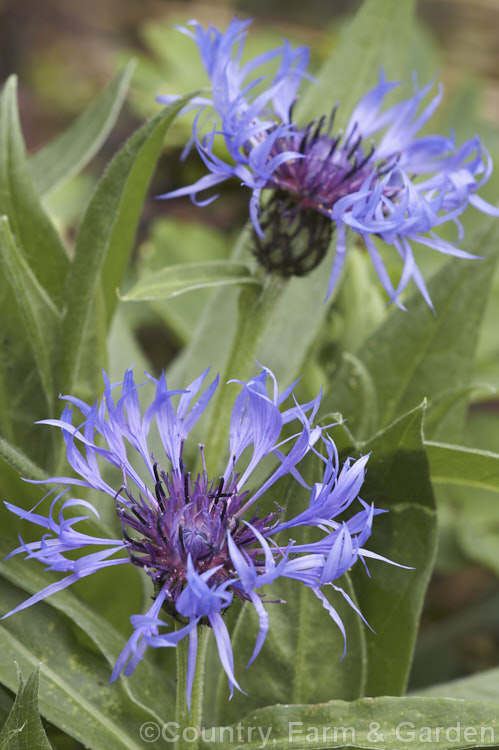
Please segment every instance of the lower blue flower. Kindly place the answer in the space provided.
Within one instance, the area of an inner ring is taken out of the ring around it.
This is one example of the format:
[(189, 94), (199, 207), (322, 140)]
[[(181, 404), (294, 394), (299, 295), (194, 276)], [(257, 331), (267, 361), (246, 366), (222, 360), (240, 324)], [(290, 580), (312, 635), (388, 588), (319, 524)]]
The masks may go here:
[[(4, 617), (10, 616), (87, 576), (109, 566), (131, 564), (143, 569), (153, 582), (154, 602), (147, 614), (131, 616), (133, 632), (116, 663), (111, 679), (132, 673), (148, 647), (174, 647), (184, 636), (189, 638), (187, 689), (189, 703), (197, 656), (197, 626), (204, 623), (211, 626), (232, 694), (234, 687), (241, 689), (236, 679), (230, 637), (222, 615), (235, 599), (252, 604), (259, 618), (259, 630), (250, 664), (260, 652), (270, 624), (259, 589), (281, 577), (296, 579), (315, 593), (347, 639), (340, 617), (323, 592), (327, 586), (344, 597), (357, 612), (355, 604), (335, 581), (357, 561), (372, 558), (391, 562), (363, 547), (370, 535), (374, 516), (380, 512), (359, 497), (369, 456), (347, 461), (340, 467), (334, 442), (314, 421), (320, 404), (321, 394), (309, 403), (285, 407), (295, 383), (280, 394), (273, 373), (265, 367), (253, 380), (238, 383), (241, 389), (234, 402), (229, 433), (229, 459), (221, 477), (210, 477), (205, 463), (204, 448), (200, 446), (202, 470), (194, 479), (184, 460), (184, 445), (190, 431), (207, 406), (218, 385), (218, 377), (200, 395), (208, 370), (182, 391), (169, 391), (164, 376), (143, 385), (155, 388), (153, 400), (142, 416), (132, 370), (127, 370), (122, 383), (111, 385), (106, 375), (103, 399), (91, 405), (71, 396), (60, 418), (42, 422), (62, 429), (69, 463), (78, 477), (60, 476), (46, 480), (56, 486), (47, 516), (6, 503), (8, 510), (46, 530), (39, 542), (23, 542), (9, 556), (21, 553), (66, 576), (27, 599)], [(310, 490), (309, 506), (295, 517), (284, 521), (282, 508), (261, 517), (254, 504), (284, 475), (306, 487), (297, 465), (312, 451), (322, 458), (323, 470)], [(72, 487), (94, 488), (112, 497), (123, 533), (118, 539), (95, 536), (77, 529), (81, 522), (99, 514), (91, 502), (66, 496)], [(288, 541), (287, 529), (314, 525), (321, 533), (320, 539), (307, 545)], [(251, 490), (246, 488), (252, 474), (266, 456), (273, 456), (274, 468), (269, 477)], [(161, 466), (150, 453), (147, 436), (155, 422), (167, 459)], [(109, 486), (100, 473), (103, 461), (121, 470), (124, 480), (119, 488)], [(73, 426), (73, 406), (83, 414), (83, 423)], [(183, 626), (174, 631), (164, 614), (174, 617)], [(282, 439), (283, 427), (294, 424), (293, 436)], [(138, 452), (143, 466), (144, 479), (135, 467)], [(355, 502), (357, 509), (347, 520), (348, 511)], [(121, 395), (115, 400), (114, 390), (121, 385)], [(74, 516), (74, 507), (82, 508), (82, 515)]]

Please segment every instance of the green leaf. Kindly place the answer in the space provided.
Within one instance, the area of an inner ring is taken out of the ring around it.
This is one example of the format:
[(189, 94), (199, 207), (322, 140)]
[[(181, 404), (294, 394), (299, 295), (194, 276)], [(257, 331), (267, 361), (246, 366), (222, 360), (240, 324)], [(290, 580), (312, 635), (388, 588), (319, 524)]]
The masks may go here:
[[(48, 417), (47, 397), (34, 354), (32, 343), (26, 332), (26, 319), (21, 312), (18, 298), (5, 272), (1, 271), (0, 276), (0, 318), (2, 322), (0, 329), (0, 434), (4, 440), (28, 454), (31, 461), (44, 468), (51, 466), (56, 433), (47, 435), (40, 441), (40, 428), (34, 426), (34, 422)], [(1, 471), (0, 480), (0, 492), (5, 493), (5, 471)], [(50, 359), (54, 357), (55, 352), (49, 351)], [(31, 286), (27, 278), (27, 290)], [(16, 476), (12, 470), (11, 475)]]
[[(341, 414), (342, 418), (346, 416), (347, 427), (355, 431), (356, 436), (364, 437), (375, 433), (379, 424), (379, 413), (382, 406), (378, 404), (378, 395), (375, 382), (370, 372), (360, 357), (345, 351), (342, 358), (341, 369), (338, 377), (342, 383), (347, 383), (352, 392), (351, 401), (347, 403), (341, 400), (341, 395), (338, 399), (334, 377), (330, 396), (326, 395), (323, 401), (323, 408), (327, 411), (333, 404), (333, 395), (335, 405), (342, 410)], [(348, 410), (352, 400), (355, 405), (355, 418)]]
[(383, 697), (362, 699), (350, 703), (339, 701), (315, 705), (279, 705), (254, 711), (235, 727), (206, 730), (201, 747), (205, 749), (220, 750), (230, 747), (236, 741), (249, 750), (260, 750), (264, 748), (322, 750), (348, 747), (366, 750), (400, 750), (403, 746), (415, 750), (426, 750), (430, 747), (439, 750), (462, 750), (466, 748), (485, 747), (496, 748), (499, 740), (499, 703), (433, 698), (399, 698)]
[(85, 112), (63, 133), (33, 156), (30, 161), (30, 165), (35, 187), (39, 195), (46, 195), (80, 172), (98, 151), (114, 126), (125, 99), (136, 62), (132, 61), (115, 78)]
[(474, 449), (453, 445), (429, 441), (425, 441), (425, 446), (430, 464), (432, 480), (438, 483), (463, 485), (485, 489), (499, 491), (499, 454), (488, 451)]
[(319, 86), (311, 84), (299, 103), (297, 113), (300, 118), (320, 116), (333, 106), (336, 101), (340, 103), (337, 124), (338, 128), (344, 127), (356, 104), (375, 82), (379, 74), (379, 67), (383, 66), (388, 77), (398, 79), (405, 68), (405, 61), (409, 52), (411, 35), (413, 31), (414, 0), (365, 0), (359, 11), (345, 30), (341, 32), (339, 44), (318, 75)]
[(99, 286), (96, 291), (93, 303), (84, 333), (80, 358), (80, 362), (74, 388), (84, 400), (92, 401), (95, 397), (95, 393), (102, 390), (102, 369), (107, 370), (107, 338), (109, 330), (107, 324), (104, 297), (102, 286)]
[(407, 312), (396, 309), (355, 354), (364, 369), (356, 373), (349, 361), (342, 364), (332, 381), (323, 404), (327, 411), (340, 411), (348, 421), (349, 428), (360, 440), (367, 437), (363, 426), (370, 423), (365, 414), (366, 404), (357, 395), (364, 390), (361, 380), (367, 379), (362, 372), (368, 371), (374, 387), (376, 396), (372, 409), (377, 408), (375, 419), (379, 430), (399, 415), (413, 408), (425, 398), (429, 400), (430, 412), (433, 401), (438, 405), (442, 399), (463, 389), (463, 397), (452, 411), (444, 412), (445, 417), (432, 431), (432, 439), (442, 439), (462, 428), (466, 407), (466, 389), (469, 383), (479, 330), (497, 258), (499, 228), (496, 220), (485, 221), (483, 229), (476, 235), (472, 235), (465, 244), (466, 249), (490, 252), (486, 258), (469, 261), (453, 258), (429, 281), (429, 291), (435, 307), (435, 315), (428, 307), (418, 292), (407, 301)]
[(254, 276), (245, 264), (222, 260), (205, 263), (189, 263), (170, 266), (140, 279), (127, 293), (119, 297), (124, 301), (136, 301), (172, 298), (187, 292), (208, 287), (221, 287), (246, 284), (261, 285), (261, 280)]
[(0, 102), (0, 213), (8, 216), (14, 234), (25, 255), (25, 259), (40, 283), (56, 303), (61, 303), (63, 285), (69, 263), (67, 254), (55, 229), (41, 206), (26, 159), (24, 143), (20, 127), (17, 105), (16, 88), (16, 79), (12, 76), (5, 85)]
[(499, 668), (495, 668), (461, 679), (433, 686), (417, 691), (418, 695), (432, 697), (457, 698), (457, 699), (499, 703)]
[(422, 421), (424, 409), (419, 407), (398, 420), (361, 446), (361, 454), (371, 453), (362, 492), (363, 500), (390, 512), (375, 518), (373, 525), (373, 533), (367, 547), (397, 563), (415, 568), (408, 570), (373, 560), (369, 566), (371, 578), (358, 566), (353, 567), (351, 575), (360, 609), (376, 633), (366, 632), (368, 659), (367, 695), (402, 695), (406, 687), (426, 589), (432, 571), (437, 541), (435, 504), (422, 437)]
[(15, 695), (12, 698), (11, 693), (8, 689), (1, 685), (0, 686), (0, 727), (2, 727), (5, 723), (14, 703)]
[(12, 289), (32, 349), (34, 361), (38, 369), (45, 393), (49, 413), (53, 412), (54, 394), (54, 380), (52, 368), (52, 355), (56, 352), (60, 327), (60, 315), (54, 303), (36, 278), (19, 249), (10, 228), (8, 218), (0, 216), (0, 262)]
[(102, 278), (107, 319), (110, 320), (116, 297), (116, 288), (120, 285), (134, 237), (143, 200), (167, 130), (178, 111), (186, 102), (182, 101), (169, 106), (134, 133), (114, 159), (98, 184), (90, 201), (77, 233), (74, 258), (68, 277), (65, 290), (67, 315), (64, 321), (61, 364), (61, 380), (64, 392), (72, 392), (82, 353), (86, 328), (99, 284)]
[(14, 704), (0, 735), (0, 750), (48, 750), (52, 748), (45, 733), (38, 710), (39, 667), (31, 673), (25, 684), (20, 671), (18, 675), (18, 690)]

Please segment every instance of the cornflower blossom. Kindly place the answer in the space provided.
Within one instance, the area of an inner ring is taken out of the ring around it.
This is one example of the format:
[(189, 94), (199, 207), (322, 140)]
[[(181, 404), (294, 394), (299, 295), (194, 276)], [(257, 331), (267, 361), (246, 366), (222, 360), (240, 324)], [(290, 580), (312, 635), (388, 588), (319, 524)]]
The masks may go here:
[[(293, 109), (302, 79), (310, 77), (306, 71), (310, 51), (304, 46), (293, 51), (288, 42), (241, 65), (244, 38), (249, 21), (232, 20), (224, 34), (211, 25), (205, 30), (195, 20), (178, 29), (194, 40), (211, 83), (211, 97), (197, 97), (189, 107), (200, 107), (194, 123), (193, 136), (185, 151), (194, 143), (209, 172), (192, 185), (158, 196), (165, 199), (189, 195), (198, 206), (210, 203), (217, 195), (200, 201), (198, 194), (233, 177), (251, 190), (250, 215), (254, 230), (254, 253), (265, 268), (285, 276), (306, 274), (322, 260), (336, 229), (336, 251), (327, 292), (328, 298), (339, 279), (347, 251), (347, 228), (360, 236), (389, 299), (404, 308), (398, 297), (412, 279), (431, 308), (430, 296), (413, 254), (413, 244), (425, 245), (439, 252), (461, 258), (476, 258), (440, 237), (434, 230), (451, 221), (457, 226), (457, 243), (465, 234), (459, 218), (469, 203), (486, 214), (499, 215), (499, 211), (475, 193), (489, 178), (493, 167), (490, 157), (477, 135), (458, 146), (453, 135), (417, 135), (441, 103), (443, 87), (424, 105), (434, 83), (419, 88), (415, 74), (413, 96), (383, 110), (384, 97), (399, 83), (387, 80), (381, 70), (378, 84), (357, 103), (344, 131), (333, 133), (336, 104), (330, 113), (303, 126), (293, 121)], [(397, 287), (393, 284), (374, 239), (379, 238), (396, 249), (404, 264)], [(276, 57), (279, 62), (277, 73), (268, 78), (255, 72)], [(200, 135), (200, 114), (205, 109), (212, 123), (207, 133)], [(222, 137), (228, 156), (227, 161), (217, 155), (217, 138)], [(157, 100), (166, 103), (179, 97), (165, 96)], [(271, 191), (269, 199), (260, 199), (263, 191)], [(261, 92), (262, 80), (269, 86)]]
[[(182, 638), (189, 637), (187, 683), (187, 696), (190, 703), (197, 653), (197, 625), (211, 625), (232, 695), (234, 687), (240, 688), (236, 679), (230, 637), (222, 615), (235, 599), (252, 604), (259, 617), (259, 629), (250, 663), (258, 656), (270, 624), (259, 589), (281, 577), (295, 579), (313, 590), (345, 637), (342, 620), (322, 590), (329, 586), (358, 611), (354, 603), (335, 581), (359, 559), (385, 559), (363, 547), (371, 532), (373, 518), (379, 511), (359, 498), (368, 456), (346, 461), (340, 469), (335, 444), (320, 427), (313, 425), (322, 394), (309, 403), (282, 407), (293, 391), (294, 383), (280, 394), (273, 373), (265, 368), (247, 383), (237, 381), (241, 389), (234, 402), (229, 431), (230, 456), (222, 476), (211, 478), (200, 446), (203, 469), (194, 479), (184, 461), (184, 443), (218, 387), (218, 377), (200, 395), (208, 370), (182, 391), (169, 391), (164, 376), (141, 385), (155, 388), (154, 398), (142, 417), (132, 370), (127, 370), (122, 383), (111, 385), (106, 375), (103, 399), (90, 405), (77, 398), (64, 396), (68, 402), (60, 418), (41, 422), (62, 429), (69, 463), (77, 476), (56, 476), (46, 481), (56, 484), (47, 516), (6, 503), (10, 512), (45, 529), (41, 541), (23, 542), (9, 556), (22, 553), (65, 575), (23, 602), (4, 617), (20, 611), (87, 576), (107, 567), (132, 564), (142, 569), (153, 580), (154, 602), (146, 615), (132, 615), (133, 632), (117, 661), (110, 680), (132, 673), (148, 647), (174, 647)], [(307, 487), (296, 465), (319, 444), (325, 445), (322, 475), (310, 489), (310, 505), (295, 517), (284, 521), (282, 508), (260, 516), (254, 504), (266, 495), (278, 479), (286, 476)], [(78, 524), (100, 514), (89, 501), (66, 494), (76, 487), (92, 488), (110, 496), (123, 529), (118, 538), (106, 538), (78, 530)], [(292, 543), (285, 531), (313, 525), (323, 533), (320, 540), (307, 544)], [(170, 468), (163, 468), (149, 452), (148, 437), (154, 421)], [(266, 456), (273, 456), (274, 467), (267, 479), (251, 490), (246, 488), (253, 472)], [(121, 470), (124, 483), (118, 488), (108, 485), (101, 472), (102, 461)], [(177, 631), (161, 617), (163, 612), (183, 623)], [(291, 437), (280, 439), (284, 425), (296, 425)], [(73, 423), (73, 406), (82, 413), (85, 421)], [(140, 457), (145, 480), (134, 467)], [(348, 519), (344, 517), (354, 503), (358, 507)], [(114, 391), (121, 385), (121, 394), (115, 402)]]

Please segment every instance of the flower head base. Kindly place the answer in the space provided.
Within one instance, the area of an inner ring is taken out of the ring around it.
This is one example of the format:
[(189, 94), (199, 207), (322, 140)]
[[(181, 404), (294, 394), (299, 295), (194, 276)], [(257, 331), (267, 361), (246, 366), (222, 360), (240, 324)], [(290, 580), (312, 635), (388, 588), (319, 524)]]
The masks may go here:
[(259, 221), (263, 236), (253, 230), (253, 253), (263, 267), (268, 272), (275, 272), (286, 278), (292, 276), (304, 276), (320, 264), (327, 252), (333, 234), (334, 224), (327, 218), (322, 216), (311, 209), (298, 209), (298, 204), (290, 195), (282, 191), (275, 191), (260, 213)]
[[(419, 88), (415, 79), (413, 96), (382, 111), (385, 97), (398, 83), (387, 81), (381, 70), (378, 84), (357, 103), (344, 132), (334, 133), (335, 106), (331, 113), (302, 127), (292, 119), (299, 86), (307, 75), (308, 49), (292, 51), (288, 43), (241, 66), (243, 40), (248, 22), (233, 20), (224, 34), (211, 26), (205, 31), (193, 20), (194, 31), (180, 29), (196, 42), (212, 86), (212, 98), (195, 98), (190, 106), (201, 108), (195, 120), (193, 138), (186, 150), (194, 143), (209, 172), (194, 184), (159, 197), (170, 198), (188, 195), (199, 205), (206, 205), (218, 196), (199, 201), (196, 195), (233, 177), (251, 190), (250, 215), (254, 230), (254, 253), (265, 269), (285, 275), (308, 273), (322, 260), (335, 226), (336, 230), (336, 254), (328, 286), (328, 297), (339, 279), (347, 251), (346, 232), (348, 228), (362, 239), (376, 272), (391, 301), (402, 307), (399, 296), (412, 278), (430, 307), (430, 296), (413, 255), (413, 244), (420, 244), (449, 255), (464, 258), (475, 257), (439, 237), (434, 231), (447, 222), (455, 223), (459, 242), (465, 233), (458, 218), (469, 203), (484, 213), (499, 216), (499, 211), (475, 194), (488, 179), (492, 170), (491, 159), (477, 136), (457, 147), (453, 137), (437, 135), (417, 136), (441, 102), (442, 89), (424, 106), (432, 84)], [(394, 247), (403, 260), (403, 269), (397, 287), (392, 282), (375, 242), (379, 239)], [(281, 62), (266, 91), (253, 93), (264, 77), (251, 78), (255, 70), (274, 58)], [(206, 134), (200, 134), (202, 113), (214, 111), (217, 118)], [(222, 138), (230, 157), (226, 162), (216, 154), (216, 138)], [(176, 97), (159, 97), (159, 101), (168, 102)], [(262, 191), (272, 191), (269, 201)]]
[[(201, 623), (211, 626), (231, 690), (237, 686), (229, 634), (222, 615), (235, 599), (250, 603), (257, 612), (260, 625), (251, 662), (259, 654), (270, 624), (259, 589), (281, 577), (296, 579), (314, 591), (345, 636), (341, 619), (322, 591), (325, 585), (344, 596), (351, 607), (356, 607), (335, 581), (359, 559), (386, 559), (365, 549), (377, 511), (359, 498), (368, 456), (346, 462), (341, 469), (333, 441), (313, 424), (320, 402), (320, 395), (311, 402), (283, 407), (293, 392), (294, 384), (280, 394), (273, 374), (265, 368), (253, 380), (239, 383), (241, 390), (234, 403), (229, 434), (229, 459), (222, 475), (210, 478), (201, 448), (203, 471), (193, 480), (183, 459), (185, 441), (215, 392), (217, 379), (199, 396), (207, 371), (182, 391), (169, 391), (164, 377), (148, 380), (155, 389), (154, 398), (142, 416), (132, 370), (126, 372), (123, 383), (112, 386), (105, 375), (104, 397), (92, 405), (72, 397), (63, 397), (83, 413), (84, 423), (74, 427), (69, 404), (59, 420), (48, 420), (44, 423), (61, 428), (66, 445), (68, 461), (78, 477), (54, 477), (48, 480), (58, 486), (47, 516), (6, 503), (9, 511), (47, 530), (39, 541), (21, 544), (10, 555), (22, 553), (65, 575), (58, 583), (51, 584), (7, 614), (11, 615), (108, 566), (132, 564), (143, 569), (153, 582), (154, 602), (148, 613), (130, 618), (134, 629), (113, 670), (112, 679), (132, 673), (148, 647), (173, 647), (187, 635), (190, 640), (187, 682), (188, 700), (194, 675), (197, 647), (196, 627)], [(297, 466), (312, 451), (322, 458), (323, 470), (310, 490), (310, 505), (295, 517), (283, 521), (281, 509), (260, 516), (255, 504), (282, 476), (306, 486)], [(96, 536), (75, 529), (80, 522), (99, 514), (89, 501), (64, 497), (72, 487), (90, 487), (112, 498), (121, 524), (121, 535)], [(322, 534), (319, 541), (298, 545), (287, 538), (288, 529), (314, 525)], [(161, 468), (148, 450), (148, 435), (155, 422), (170, 470)], [(251, 489), (246, 488), (256, 467), (269, 455), (275, 466), (266, 480)], [(103, 462), (121, 470), (124, 480), (118, 490), (107, 483), (100, 472)], [(162, 610), (184, 625), (176, 632), (161, 616)], [(296, 427), (293, 435), (282, 441), (281, 432), (287, 423)], [(358, 510), (342, 523), (334, 519), (341, 513), (343, 520), (353, 503)], [(140, 456), (144, 471), (137, 471), (131, 453)], [(122, 393), (116, 402), (113, 391), (120, 385)], [(87, 515), (72, 515), (78, 505)], [(325, 456), (316, 449), (321, 443), (325, 449)]]

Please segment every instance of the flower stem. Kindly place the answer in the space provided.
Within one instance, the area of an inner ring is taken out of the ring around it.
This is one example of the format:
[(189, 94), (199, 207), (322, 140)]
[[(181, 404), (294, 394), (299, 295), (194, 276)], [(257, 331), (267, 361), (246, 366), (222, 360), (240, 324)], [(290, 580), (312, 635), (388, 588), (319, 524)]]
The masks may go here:
[[(242, 289), (239, 299), (238, 316), (230, 351), (224, 369), (220, 374), (220, 383), (224, 384), (231, 379), (248, 380), (254, 370), (259, 343), (266, 324), (286, 286), (286, 281), (280, 276), (268, 275), (262, 288), (248, 287)], [(210, 437), (208, 449), (210, 465), (221, 469), (227, 447), (227, 438), (234, 399), (234, 392), (229, 388), (219, 388), (208, 433)]]
[[(176, 720), (179, 737), (174, 746), (174, 750), (197, 750), (203, 718), (203, 703), (206, 650), (211, 628), (204, 625), (198, 625), (198, 647), (196, 667), (192, 690), (190, 714), (188, 709), (186, 689), (187, 677), (188, 645), (190, 639), (184, 638), (178, 643), (176, 649), (177, 677)], [(187, 728), (195, 728), (198, 732), (190, 731), (184, 736), (183, 730)], [(179, 623), (175, 623), (176, 631), (183, 626)]]

